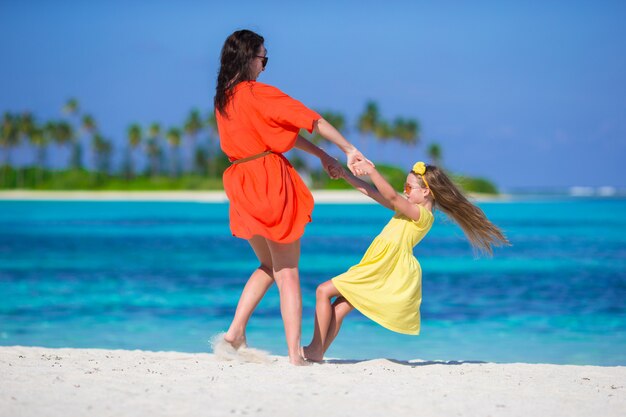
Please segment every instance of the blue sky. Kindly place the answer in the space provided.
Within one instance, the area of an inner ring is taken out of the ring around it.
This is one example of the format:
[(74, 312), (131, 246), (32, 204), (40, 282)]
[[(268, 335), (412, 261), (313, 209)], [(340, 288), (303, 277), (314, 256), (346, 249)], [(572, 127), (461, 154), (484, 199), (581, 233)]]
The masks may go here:
[[(40, 120), (59, 117), (62, 104), (70, 97), (78, 98), (82, 107), (96, 117), (103, 134), (121, 145), (125, 140), (125, 128), (131, 123), (161, 122), (165, 126), (180, 124), (193, 106), (208, 112), (212, 105), (220, 49), (225, 38), (236, 29), (249, 28), (265, 36), (270, 62), (259, 80), (274, 85), (313, 108), (340, 111), (353, 124), (369, 98), (378, 102), (383, 116), (392, 119), (399, 116), (419, 119), (422, 127), (422, 145), (416, 148), (391, 147), (382, 151), (374, 146), (364, 149), (405, 168), (424, 156), (427, 143), (440, 142), (446, 166), (454, 171), (491, 178), (502, 187), (556, 187), (577, 185), (626, 187), (626, 2), (617, 1), (474, 2), (376, 1), (292, 2), (128, 1), (63, 2), (0, 0), (0, 111), (31, 110)], [(347, 137), (358, 143), (354, 130)]]

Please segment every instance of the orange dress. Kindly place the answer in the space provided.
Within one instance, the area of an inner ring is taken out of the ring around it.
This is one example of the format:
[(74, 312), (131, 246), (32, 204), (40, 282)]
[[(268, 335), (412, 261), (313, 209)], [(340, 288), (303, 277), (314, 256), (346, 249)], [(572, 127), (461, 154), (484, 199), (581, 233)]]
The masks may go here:
[(231, 161), (256, 155), (269, 150), (273, 152), (263, 157), (232, 165), (223, 174), (224, 188), (230, 203), (229, 211), (231, 232), (234, 236), (246, 239), (259, 235), (276, 242), (289, 243), (297, 240), (303, 235), (305, 226), (310, 221), (314, 203), (312, 195), (294, 168), (282, 154), (293, 148), (300, 129), (305, 129), (311, 132), (315, 121), (322, 117), (318, 114), (274, 87), (253, 81), (244, 81), (235, 86), (233, 94), (226, 108), (227, 117), (216, 111), (216, 116), (221, 148)]

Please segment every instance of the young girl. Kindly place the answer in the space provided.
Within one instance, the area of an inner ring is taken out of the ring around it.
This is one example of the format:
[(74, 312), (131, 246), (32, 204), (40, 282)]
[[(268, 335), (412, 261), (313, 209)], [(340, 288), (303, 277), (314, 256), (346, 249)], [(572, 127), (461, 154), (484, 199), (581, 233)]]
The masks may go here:
[(443, 171), (434, 166), (418, 162), (407, 176), (403, 195), (398, 194), (368, 160), (354, 163), (355, 171), (369, 176), (376, 188), (344, 170), (340, 175), (360, 191), (396, 213), (382, 231), (374, 240), (359, 263), (344, 273), (318, 286), (316, 293), (316, 311), (314, 335), (310, 344), (303, 348), (303, 357), (310, 361), (322, 361), (324, 354), (338, 333), (344, 317), (355, 308), (372, 320), (393, 331), (406, 334), (417, 335), (420, 329), (421, 280), (421, 267), (413, 253), (414, 246), (421, 241), (431, 228), (434, 220), (432, 210), (438, 207), (461, 227), (472, 245), (481, 251), (492, 254), (492, 246), (509, 245), (508, 241), (499, 229), (487, 219), (481, 209), (469, 202), (458, 188)]

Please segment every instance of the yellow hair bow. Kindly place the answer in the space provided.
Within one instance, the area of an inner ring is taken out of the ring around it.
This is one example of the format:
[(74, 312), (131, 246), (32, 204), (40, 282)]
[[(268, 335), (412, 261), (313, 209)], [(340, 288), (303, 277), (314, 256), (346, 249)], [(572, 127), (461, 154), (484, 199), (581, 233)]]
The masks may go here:
[(428, 183), (424, 175), (426, 172), (426, 165), (424, 162), (420, 161), (416, 163), (415, 163), (412, 169), (412, 170), (415, 174), (420, 175), (425, 185), (430, 191), (433, 197), (434, 199), (435, 197), (434, 192), (433, 192)]
[(424, 162), (420, 161), (416, 163), (415, 163), (412, 169), (413, 172), (420, 175), (424, 175), (426, 171), (426, 166)]

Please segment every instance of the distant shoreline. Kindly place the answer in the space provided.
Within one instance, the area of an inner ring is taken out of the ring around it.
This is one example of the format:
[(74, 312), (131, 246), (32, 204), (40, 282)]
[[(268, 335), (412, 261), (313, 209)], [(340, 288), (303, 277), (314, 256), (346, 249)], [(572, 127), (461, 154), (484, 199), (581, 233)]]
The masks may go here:
[[(90, 190), (78, 191), (44, 191), (22, 190), (13, 190), (9, 191), (0, 191), (0, 201), (112, 201), (177, 202), (224, 203), (228, 201), (226, 195), (223, 191), (94, 191)], [(333, 204), (343, 204), (347, 203), (360, 204), (376, 204), (371, 199), (354, 190), (312, 190), (316, 203)], [(506, 202), (512, 199), (510, 195), (491, 195), (469, 194), (473, 201), (482, 202)]]

